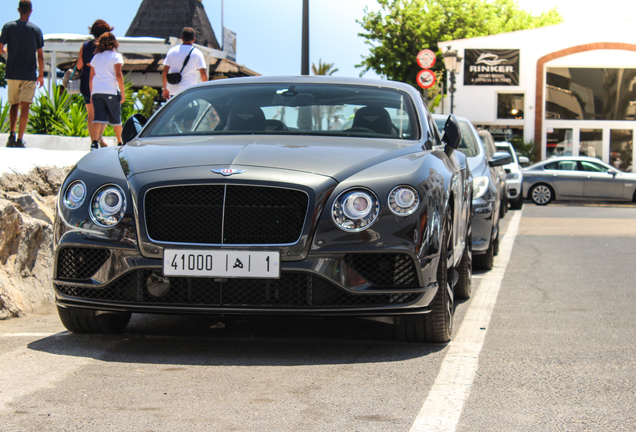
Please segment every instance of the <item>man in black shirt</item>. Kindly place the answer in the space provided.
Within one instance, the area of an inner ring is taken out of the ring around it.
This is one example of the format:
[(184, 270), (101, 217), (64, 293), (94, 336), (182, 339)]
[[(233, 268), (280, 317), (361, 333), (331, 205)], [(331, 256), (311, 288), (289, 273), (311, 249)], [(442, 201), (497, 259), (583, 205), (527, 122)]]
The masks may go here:
[[(20, 0), (18, 8), (20, 19), (5, 24), (0, 35), (0, 54), (7, 54), (7, 60), (5, 74), (8, 85), (8, 96), (10, 107), (10, 135), (6, 147), (25, 147), (23, 137), (27, 125), (29, 114), (29, 108), (34, 96), (36, 83), (40, 88), (43, 84), (43, 72), (44, 60), (42, 48), (43, 44), (43, 38), (41, 30), (35, 25), (28, 21), (32, 11), (32, 5), (30, 0)], [(20, 115), (18, 134), (16, 138), (16, 128), (19, 110)]]

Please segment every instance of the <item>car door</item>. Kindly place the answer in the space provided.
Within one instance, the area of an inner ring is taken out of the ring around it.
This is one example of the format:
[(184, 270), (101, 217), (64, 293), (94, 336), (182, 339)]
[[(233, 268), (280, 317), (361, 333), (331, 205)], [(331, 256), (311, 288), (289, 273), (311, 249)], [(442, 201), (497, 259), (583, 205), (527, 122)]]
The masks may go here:
[(570, 198), (584, 198), (584, 180), (587, 174), (577, 169), (578, 165), (576, 160), (560, 160), (546, 164), (544, 168), (549, 177), (550, 176), (557, 195), (557, 199)]
[(585, 173), (584, 186), (584, 197), (594, 199), (621, 199), (625, 198), (625, 181), (621, 178), (621, 174), (601, 164), (589, 161), (580, 161), (579, 167)]

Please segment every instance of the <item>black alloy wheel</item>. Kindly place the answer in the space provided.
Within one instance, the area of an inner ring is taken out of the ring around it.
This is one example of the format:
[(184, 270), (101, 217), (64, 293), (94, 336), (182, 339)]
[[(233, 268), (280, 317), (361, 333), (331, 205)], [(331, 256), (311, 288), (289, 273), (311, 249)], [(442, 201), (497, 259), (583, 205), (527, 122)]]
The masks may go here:
[(466, 236), (466, 244), (462, 256), (462, 258), (457, 267), (459, 278), (457, 283), (454, 289), (455, 297), (459, 299), (466, 299), (470, 298), (472, 291), (472, 239), (471, 241), (472, 232), (470, 224)]
[(454, 279), (452, 233), (452, 216), (449, 211), (446, 218), (440, 249), (440, 257), (437, 269), (438, 290), (430, 306), (432, 311), (404, 322), (394, 324), (397, 340), (412, 342), (443, 343), (450, 341), (453, 327), (454, 301), (453, 279)]

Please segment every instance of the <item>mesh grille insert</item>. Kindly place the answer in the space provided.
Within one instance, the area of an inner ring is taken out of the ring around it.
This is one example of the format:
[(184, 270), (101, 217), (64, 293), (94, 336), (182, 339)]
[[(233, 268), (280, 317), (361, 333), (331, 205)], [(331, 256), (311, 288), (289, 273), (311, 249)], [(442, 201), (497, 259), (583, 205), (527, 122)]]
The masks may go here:
[(329, 308), (371, 306), (385, 306), (409, 304), (417, 300), (422, 295), (417, 293), (375, 294), (352, 294), (317, 276), (301, 272), (283, 272), (281, 279), (275, 280), (251, 279), (228, 279), (222, 282), (207, 278), (170, 278), (170, 290), (160, 297), (153, 296), (146, 287), (146, 281), (151, 272), (139, 270), (126, 274), (103, 288), (87, 288), (56, 285), (56, 289), (63, 295), (77, 298), (137, 304), (147, 304), (189, 306), (271, 308)]
[(372, 285), (377, 286), (388, 286), (415, 287), (419, 286), (418, 276), (414, 262), (412, 258), (406, 254), (382, 253), (380, 254), (350, 254), (345, 256), (344, 261), (351, 267), (363, 278)]
[(109, 250), (105, 249), (93, 248), (67, 247), (59, 250), (57, 265), (57, 277), (65, 279), (90, 279), (109, 258), (111, 254)]
[(178, 243), (207, 244), (286, 244), (295, 243), (300, 237), (307, 212), (308, 200), (307, 194), (301, 191), (278, 188), (230, 185), (195, 185), (152, 189), (145, 194), (145, 214), (148, 233), (151, 240)]

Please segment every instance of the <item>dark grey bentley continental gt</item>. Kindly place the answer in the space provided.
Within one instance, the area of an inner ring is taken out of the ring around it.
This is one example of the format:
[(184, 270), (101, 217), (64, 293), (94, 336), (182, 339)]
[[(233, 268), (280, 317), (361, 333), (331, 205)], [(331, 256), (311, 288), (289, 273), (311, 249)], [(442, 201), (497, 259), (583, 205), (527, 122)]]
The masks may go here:
[(375, 318), (394, 324), (399, 339), (418, 342), (445, 342), (451, 338), (455, 299), (470, 296), (471, 261), (470, 238), (472, 179), (464, 154), (455, 151), (462, 137), (454, 117), (449, 117), (441, 136), (416, 89), (396, 82), (326, 77), (256, 78), (220, 80), (195, 86), (172, 98), (148, 121), (136, 114), (124, 126), (125, 146), (91, 151), (70, 171), (60, 190), (55, 231), (55, 261), (53, 281), (59, 315), (66, 329), (78, 333), (122, 333), (133, 313), (221, 314), (226, 315), (349, 316)]

